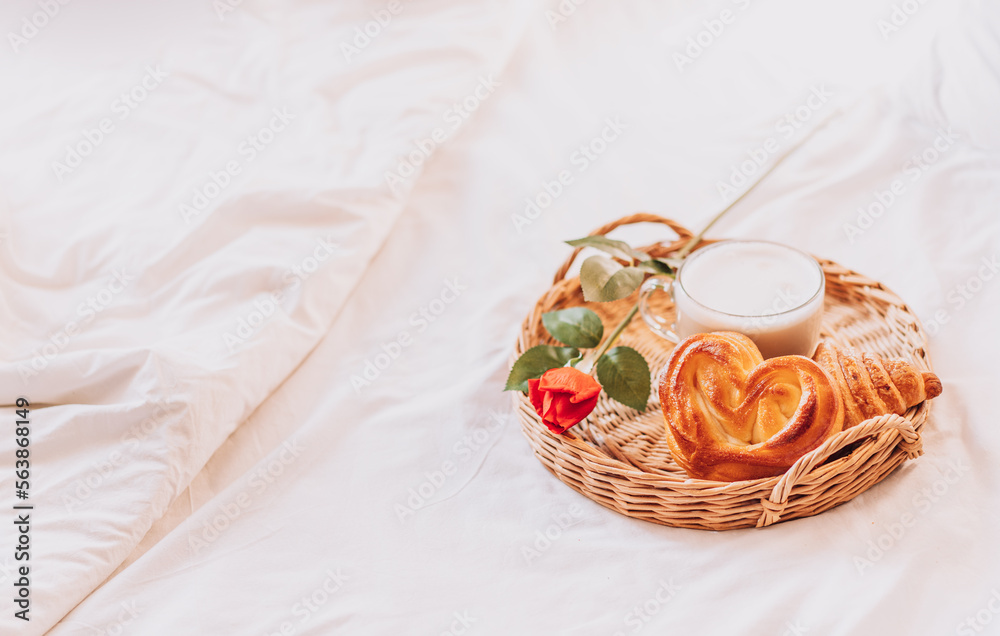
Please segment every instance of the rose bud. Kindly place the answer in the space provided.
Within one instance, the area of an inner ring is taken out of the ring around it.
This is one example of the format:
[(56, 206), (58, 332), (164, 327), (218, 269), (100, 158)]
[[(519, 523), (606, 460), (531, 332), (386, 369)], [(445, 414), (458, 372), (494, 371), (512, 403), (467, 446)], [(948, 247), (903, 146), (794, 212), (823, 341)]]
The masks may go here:
[(548, 370), (538, 379), (528, 380), (530, 401), (546, 426), (555, 433), (561, 434), (587, 417), (596, 406), (602, 387), (593, 377), (573, 367), (562, 367)]

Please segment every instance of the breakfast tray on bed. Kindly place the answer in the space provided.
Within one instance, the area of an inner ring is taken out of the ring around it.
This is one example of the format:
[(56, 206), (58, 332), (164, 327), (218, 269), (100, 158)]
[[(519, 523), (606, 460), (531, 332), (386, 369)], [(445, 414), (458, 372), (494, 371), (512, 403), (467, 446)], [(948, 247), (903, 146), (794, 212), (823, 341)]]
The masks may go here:
[[(922, 454), (920, 431), (929, 414), (926, 400), (903, 414), (875, 417), (834, 436), (801, 458), (782, 476), (734, 482), (692, 479), (674, 462), (666, 442), (663, 419), (656, 390), (658, 376), (674, 346), (650, 331), (641, 320), (632, 320), (618, 342), (636, 348), (650, 363), (654, 387), (647, 408), (641, 413), (602, 395), (595, 410), (586, 420), (564, 435), (553, 434), (544, 426), (525, 394), (513, 393), (523, 431), (539, 460), (562, 481), (591, 499), (624, 515), (669, 526), (716, 530), (767, 526), (780, 521), (815, 515), (851, 499), (883, 480), (905, 460)], [(902, 300), (882, 284), (828, 260), (818, 259), (826, 277), (825, 308), (821, 336), (839, 345), (910, 361), (921, 371), (932, 371), (926, 348), (926, 337), (919, 321)], [(542, 313), (574, 306), (584, 306), (596, 312), (606, 324), (617, 324), (636, 303), (636, 295), (609, 303), (587, 303), (583, 298), (578, 277), (566, 277), (581, 249), (577, 248), (556, 274), (553, 285), (538, 301), (523, 323), (511, 361), (537, 344), (556, 344), (542, 324)], [(618, 227), (636, 223), (658, 223), (670, 227), (678, 236), (676, 241), (639, 248), (656, 258), (674, 255), (694, 234), (670, 219), (643, 213), (624, 217), (596, 230), (592, 235), (603, 235)], [(669, 297), (658, 311), (669, 316)]]

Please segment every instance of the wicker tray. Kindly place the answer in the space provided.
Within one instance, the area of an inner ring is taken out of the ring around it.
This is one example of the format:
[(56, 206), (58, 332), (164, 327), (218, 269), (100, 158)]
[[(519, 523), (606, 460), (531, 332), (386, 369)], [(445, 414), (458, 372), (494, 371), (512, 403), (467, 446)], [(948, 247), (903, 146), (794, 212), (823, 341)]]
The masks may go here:
[[(671, 352), (673, 345), (650, 332), (641, 319), (635, 318), (618, 341), (639, 350), (650, 364), (654, 383), (647, 409), (641, 413), (602, 396), (592, 415), (563, 436), (549, 433), (523, 393), (513, 393), (524, 433), (540, 461), (562, 481), (589, 498), (624, 515), (669, 526), (717, 530), (767, 526), (779, 522), (817, 514), (849, 500), (881, 481), (906, 459), (921, 455), (920, 429), (929, 415), (927, 401), (908, 410), (903, 417), (891, 415), (870, 419), (835, 436), (799, 460), (782, 476), (728, 483), (690, 478), (674, 461), (664, 438), (664, 426), (656, 389), (657, 378)], [(843, 345), (911, 361), (920, 371), (931, 371), (924, 333), (918, 319), (900, 299), (880, 283), (827, 260), (819, 259), (826, 276), (826, 302), (821, 336)], [(572, 306), (586, 306), (598, 313), (607, 326), (617, 324), (634, 305), (637, 296), (610, 303), (588, 303), (583, 300), (578, 278), (565, 278), (580, 250), (576, 250), (558, 271), (552, 287), (542, 296), (524, 322), (511, 361), (536, 344), (556, 344), (543, 327), (541, 316), (546, 312)], [(660, 258), (675, 252), (694, 235), (672, 220), (649, 214), (635, 214), (606, 225), (592, 233), (603, 235), (622, 225), (644, 222), (663, 223), (678, 235), (677, 240), (640, 249)]]

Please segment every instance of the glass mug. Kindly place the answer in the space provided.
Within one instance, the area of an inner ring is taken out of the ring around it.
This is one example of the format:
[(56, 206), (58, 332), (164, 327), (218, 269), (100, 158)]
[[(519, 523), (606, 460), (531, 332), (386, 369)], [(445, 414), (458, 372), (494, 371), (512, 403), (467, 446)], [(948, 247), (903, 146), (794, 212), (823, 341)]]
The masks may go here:
[[(819, 341), (825, 291), (825, 279), (822, 268), (813, 257), (797, 249), (778, 243), (753, 240), (728, 240), (710, 244), (691, 253), (676, 272), (676, 279), (652, 276), (640, 288), (639, 310), (644, 320), (653, 332), (675, 343), (693, 334), (717, 331), (734, 331), (745, 334), (756, 343), (764, 359), (785, 355), (812, 356)], [(652, 306), (654, 294), (661, 291), (670, 293), (676, 310), (676, 321), (672, 324)]]

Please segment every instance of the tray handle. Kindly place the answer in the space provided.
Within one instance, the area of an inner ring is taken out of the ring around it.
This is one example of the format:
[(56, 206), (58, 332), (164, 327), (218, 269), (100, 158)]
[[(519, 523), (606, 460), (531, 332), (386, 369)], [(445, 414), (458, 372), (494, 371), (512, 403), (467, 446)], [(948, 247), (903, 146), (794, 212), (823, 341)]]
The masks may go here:
[(763, 511), (755, 527), (765, 527), (779, 521), (793, 488), (800, 479), (818, 466), (830, 456), (848, 445), (866, 437), (895, 432), (901, 439), (899, 446), (906, 454), (908, 460), (922, 455), (922, 445), (921, 436), (910, 420), (895, 414), (888, 414), (867, 420), (827, 440), (817, 448), (799, 458), (780, 479), (773, 489), (769, 497), (761, 500)]
[[(589, 236), (603, 236), (621, 226), (646, 222), (666, 225), (678, 235), (678, 243), (686, 242), (694, 236), (692, 232), (672, 219), (649, 213), (641, 212), (620, 218), (605, 225), (590, 233)], [(563, 280), (580, 252), (584, 248), (576, 248), (556, 273), (552, 284), (556, 284)], [(672, 246), (664, 254), (676, 248)]]

